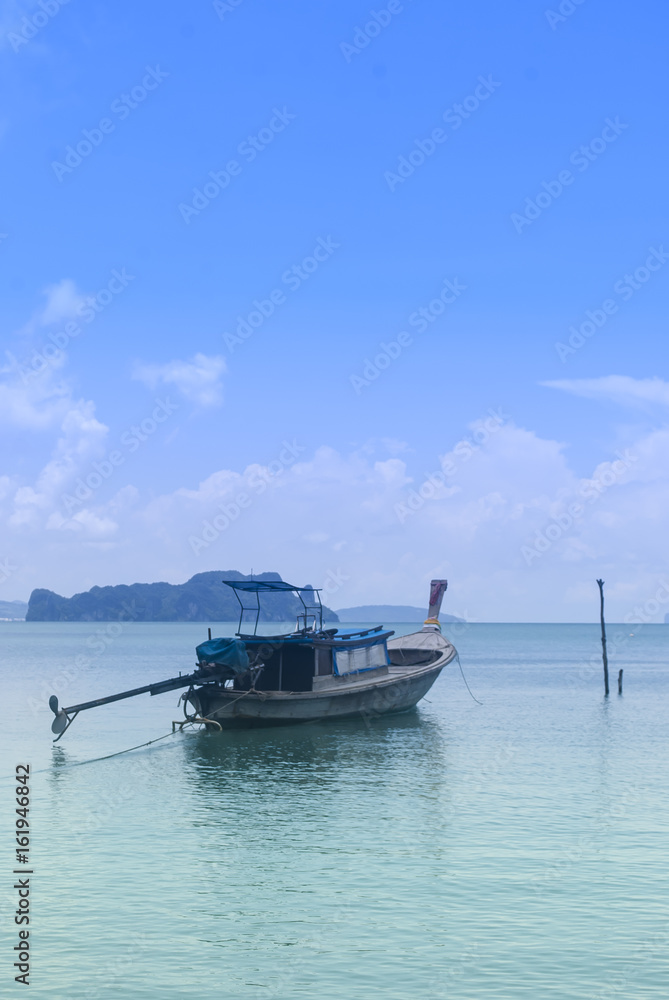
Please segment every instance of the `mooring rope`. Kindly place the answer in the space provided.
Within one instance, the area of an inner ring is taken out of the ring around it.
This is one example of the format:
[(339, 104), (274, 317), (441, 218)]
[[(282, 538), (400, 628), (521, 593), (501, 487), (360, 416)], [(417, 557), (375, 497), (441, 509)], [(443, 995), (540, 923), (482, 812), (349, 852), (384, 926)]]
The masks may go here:
[[(142, 749), (176, 734), (178, 732), (182, 732), (184, 724), (195, 724), (201, 720), (187, 717), (179, 730), (175, 729), (161, 736), (139, 745), (96, 758), (62, 765), (58, 769), (59, 771), (74, 767), (110, 759), (138, 749)], [(230, 707), (236, 702), (250, 693), (261, 694), (253, 688), (244, 692), (230, 702), (224, 708)], [(53, 772), (53, 767), (38, 770), (30, 773), (35, 774)], [(7, 780), (14, 780), (15, 775), (0, 776), (0, 781)], [(217, 724), (214, 720), (202, 719), (202, 722), (207, 722)]]
[[(201, 722), (211, 723), (221, 726), (214, 720), (206, 719), (190, 718), (186, 717), (185, 721), (179, 730), (174, 729), (166, 734), (162, 736), (130, 748), (100, 757), (63, 766), (59, 770), (105, 760), (139, 749), (142, 749), (176, 734), (183, 731), (183, 726), (187, 724), (195, 724)], [(258, 693), (253, 689), (249, 689), (223, 707), (229, 707), (242, 698), (250, 693)], [(33, 773), (43, 773), (54, 770), (52, 768), (48, 768)]]
[[(143, 748), (160, 741), (182, 730), (174, 730), (162, 736), (133, 747), (104, 756), (83, 761), (75, 762), (58, 766), (57, 771), (68, 769), (75, 767), (108, 759), (139, 749)], [(31, 775), (45, 773), (54, 773), (54, 766), (35, 771), (30, 771)], [(14, 780), (14, 775), (9, 776), (0, 776), (0, 781), (7, 780)]]
[(149, 746), (175, 734), (177, 730), (174, 730), (160, 737), (150, 740), (145, 743), (120, 751), (111, 754), (81, 762), (76, 762), (66, 766), (70, 767), (79, 766), (90, 763), (97, 762), (115, 757), (129, 752)]
[[(183, 726), (187, 724), (195, 724), (199, 722), (203, 722), (212, 723), (220, 726), (215, 720), (192, 718), (187, 717), (179, 730), (174, 729), (163, 736), (150, 740), (142, 744), (134, 746), (130, 748), (100, 757), (91, 759), (62, 766), (59, 770), (67, 769), (73, 767), (101, 761), (113, 758), (138, 749), (142, 749), (176, 734), (183, 731)], [(250, 693), (257, 693), (253, 689), (249, 689), (223, 707), (229, 707), (242, 698)], [(32, 773), (45, 773), (48, 771), (53, 771), (53, 768), (47, 768)]]
[(460, 659), (459, 654), (460, 653), (456, 653), (456, 659), (458, 663), (463, 680), (467, 689), (469, 693), (472, 698), (477, 704), (482, 705), (483, 703), (478, 700), (473, 694), (470, 688), (464, 673)]
[(244, 691), (241, 695), (224, 705), (219, 709), (219, 712), (225, 709), (231, 707), (235, 703), (251, 693), (258, 694), (262, 697), (261, 692), (257, 692), (254, 688), (251, 688), (246, 691)]
[[(186, 716), (185, 722), (180, 726), (179, 730), (174, 729), (164, 735), (129, 748), (96, 758), (63, 765), (57, 769), (62, 770), (110, 759), (136, 750), (145, 748), (183, 731), (183, 726), (187, 724), (193, 724), (200, 721)], [(465, 685), (472, 699), (479, 705), (484, 704), (475, 697), (470, 688), (463, 670), (459, 655), (456, 651), (456, 658)], [(219, 711), (229, 707), (249, 694), (254, 693), (262, 696), (262, 692), (258, 692), (251, 688), (232, 700)], [(53, 767), (31, 772), (35, 774), (53, 772)], [(0, 776), (0, 780), (13, 780), (14, 776)], [(202, 719), (202, 722), (211, 722), (214, 720)]]
[[(263, 693), (255, 690), (257, 689), (251, 687), (236, 698), (221, 707), (218, 711), (222, 711), (225, 709), (230, 707), (244, 697), (252, 693), (257, 694), (263, 699)], [(186, 712), (186, 704), (189, 692), (187, 694), (180, 697), (179, 704), (183, 698), (184, 704), (184, 714), (186, 722), (191, 722), (200, 721), (197, 716), (189, 716)], [(214, 720), (202, 719), (203, 722), (213, 722), (216, 724)]]

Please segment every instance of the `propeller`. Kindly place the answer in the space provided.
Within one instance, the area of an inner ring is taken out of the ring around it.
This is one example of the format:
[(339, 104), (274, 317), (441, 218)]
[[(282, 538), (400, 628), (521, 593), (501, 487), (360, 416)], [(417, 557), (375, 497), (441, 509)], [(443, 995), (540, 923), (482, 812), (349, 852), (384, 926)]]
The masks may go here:
[(59, 735), (63, 733), (68, 724), (68, 717), (63, 709), (59, 710), (59, 702), (57, 696), (52, 695), (49, 700), (49, 706), (55, 717), (51, 726), (52, 733)]

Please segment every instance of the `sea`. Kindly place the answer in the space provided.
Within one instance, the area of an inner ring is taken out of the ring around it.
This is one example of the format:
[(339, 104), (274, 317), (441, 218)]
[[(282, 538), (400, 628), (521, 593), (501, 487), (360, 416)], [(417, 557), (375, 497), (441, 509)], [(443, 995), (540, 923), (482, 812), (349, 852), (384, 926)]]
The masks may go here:
[[(0, 623), (2, 698), (0, 789), (1, 819), (0, 994), (68, 1000), (252, 1000), (433, 1000), (630, 1000), (669, 997), (669, 780), (669, 626), (608, 625), (611, 695), (605, 699), (598, 625), (455, 624), (443, 628), (459, 650), (461, 666), (450, 664), (417, 709), (402, 715), (219, 733), (191, 729), (172, 733), (172, 721), (183, 718), (179, 691), (130, 699), (81, 713), (62, 739), (54, 744), (48, 698), (55, 693), (65, 707), (193, 670), (195, 645), (206, 638), (206, 626), (189, 623)], [(15, 771), (30, 766), (28, 817), (15, 814)], [(29, 987), (16, 979), (20, 929), (29, 929)], [(28, 818), (29, 852), (17, 861), (15, 820)], [(20, 886), (28, 880), (29, 925), (16, 925)], [(233, 635), (236, 624), (215, 625), (214, 635)], [(623, 695), (618, 694), (617, 677), (623, 667)]]

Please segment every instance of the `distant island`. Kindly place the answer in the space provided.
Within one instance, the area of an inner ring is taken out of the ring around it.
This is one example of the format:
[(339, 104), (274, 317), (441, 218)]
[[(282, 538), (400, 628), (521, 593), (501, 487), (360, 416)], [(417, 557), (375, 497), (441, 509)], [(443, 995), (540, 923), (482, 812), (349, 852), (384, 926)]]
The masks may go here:
[[(281, 582), (280, 574), (271, 572), (246, 576), (236, 571), (210, 571), (197, 574), (183, 584), (177, 585), (162, 582), (96, 587), (67, 599), (47, 589), (36, 589), (31, 594), (25, 615), (26, 621), (107, 621), (176, 622), (180, 621), (207, 622), (239, 621), (239, 604), (232, 590), (223, 584), (223, 580), (267, 582)], [(303, 609), (299, 601), (293, 594), (263, 594), (261, 621), (277, 621), (292, 622)], [(323, 606), (323, 621), (335, 622), (339, 620), (335, 612)]]
[[(233, 591), (223, 584), (222, 580), (280, 582), (280, 574), (272, 572), (246, 576), (237, 571), (210, 571), (197, 574), (184, 583), (177, 585), (162, 582), (96, 587), (68, 598), (46, 589), (34, 589), (28, 603), (18, 601), (0, 602), (0, 619), (36, 621), (181, 621), (206, 622), (239, 621), (239, 605)], [(423, 623), (428, 609), (414, 606), (396, 605), (366, 605), (340, 609), (335, 612), (324, 605), (323, 622), (397, 624)], [(302, 608), (293, 594), (265, 594), (261, 604), (261, 621), (293, 621)], [(463, 619), (447, 614), (440, 614), (440, 620), (445, 623), (461, 623)], [(254, 604), (252, 596), (247, 604)]]
[(20, 621), (25, 620), (28, 608), (28, 603), (21, 601), (0, 601), (0, 620), (5, 620)]
[[(412, 606), (392, 605), (370, 605), (339, 609), (336, 613), (340, 621), (348, 623), (365, 623), (378, 622), (384, 624), (397, 624), (422, 623), (427, 616), (427, 609)], [(440, 614), (440, 621), (447, 623), (456, 623), (463, 622), (463, 619), (447, 614)]]

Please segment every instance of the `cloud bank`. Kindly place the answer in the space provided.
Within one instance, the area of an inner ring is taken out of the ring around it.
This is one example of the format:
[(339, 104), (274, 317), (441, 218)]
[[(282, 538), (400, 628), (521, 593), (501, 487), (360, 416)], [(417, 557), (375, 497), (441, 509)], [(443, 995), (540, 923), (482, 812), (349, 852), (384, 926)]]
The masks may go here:
[[(469, 619), (512, 621), (582, 621), (596, 617), (595, 579), (606, 578), (609, 616), (621, 620), (656, 592), (669, 564), (669, 536), (665, 529), (669, 499), (669, 429), (662, 427), (640, 434), (632, 444), (603, 457), (586, 478), (577, 476), (566, 459), (564, 445), (516, 425), (500, 410), (473, 424), (462, 441), (444, 443), (430, 472), (415, 473), (408, 443), (394, 440), (373, 441), (346, 453), (325, 443), (311, 452), (300, 439), (285, 440), (270, 463), (208, 470), (203, 478), (156, 497), (136, 487), (126, 455), (140, 451), (177, 409), (219, 405), (224, 359), (197, 354), (191, 360), (139, 367), (135, 376), (152, 388), (169, 385), (178, 391), (183, 403), (154, 400), (140, 424), (122, 435), (116, 451), (110, 444), (108, 428), (97, 418), (93, 401), (78, 398), (57, 364), (26, 380), (8, 363), (0, 374), (0, 410), (9, 428), (25, 442), (37, 436), (51, 442), (47, 458), (32, 478), (21, 471), (21, 461), (0, 478), (1, 597), (25, 599), (35, 586), (47, 587), (68, 595), (96, 584), (161, 580), (180, 583), (196, 572), (213, 569), (276, 570), (292, 582), (326, 586), (326, 601), (333, 607), (369, 603), (423, 604), (431, 577), (450, 579), (446, 610)], [(553, 383), (561, 390), (622, 403), (638, 400), (668, 405), (667, 382), (611, 377)], [(49, 293), (44, 313), (57, 323), (80, 301), (73, 287), (62, 283)]]

